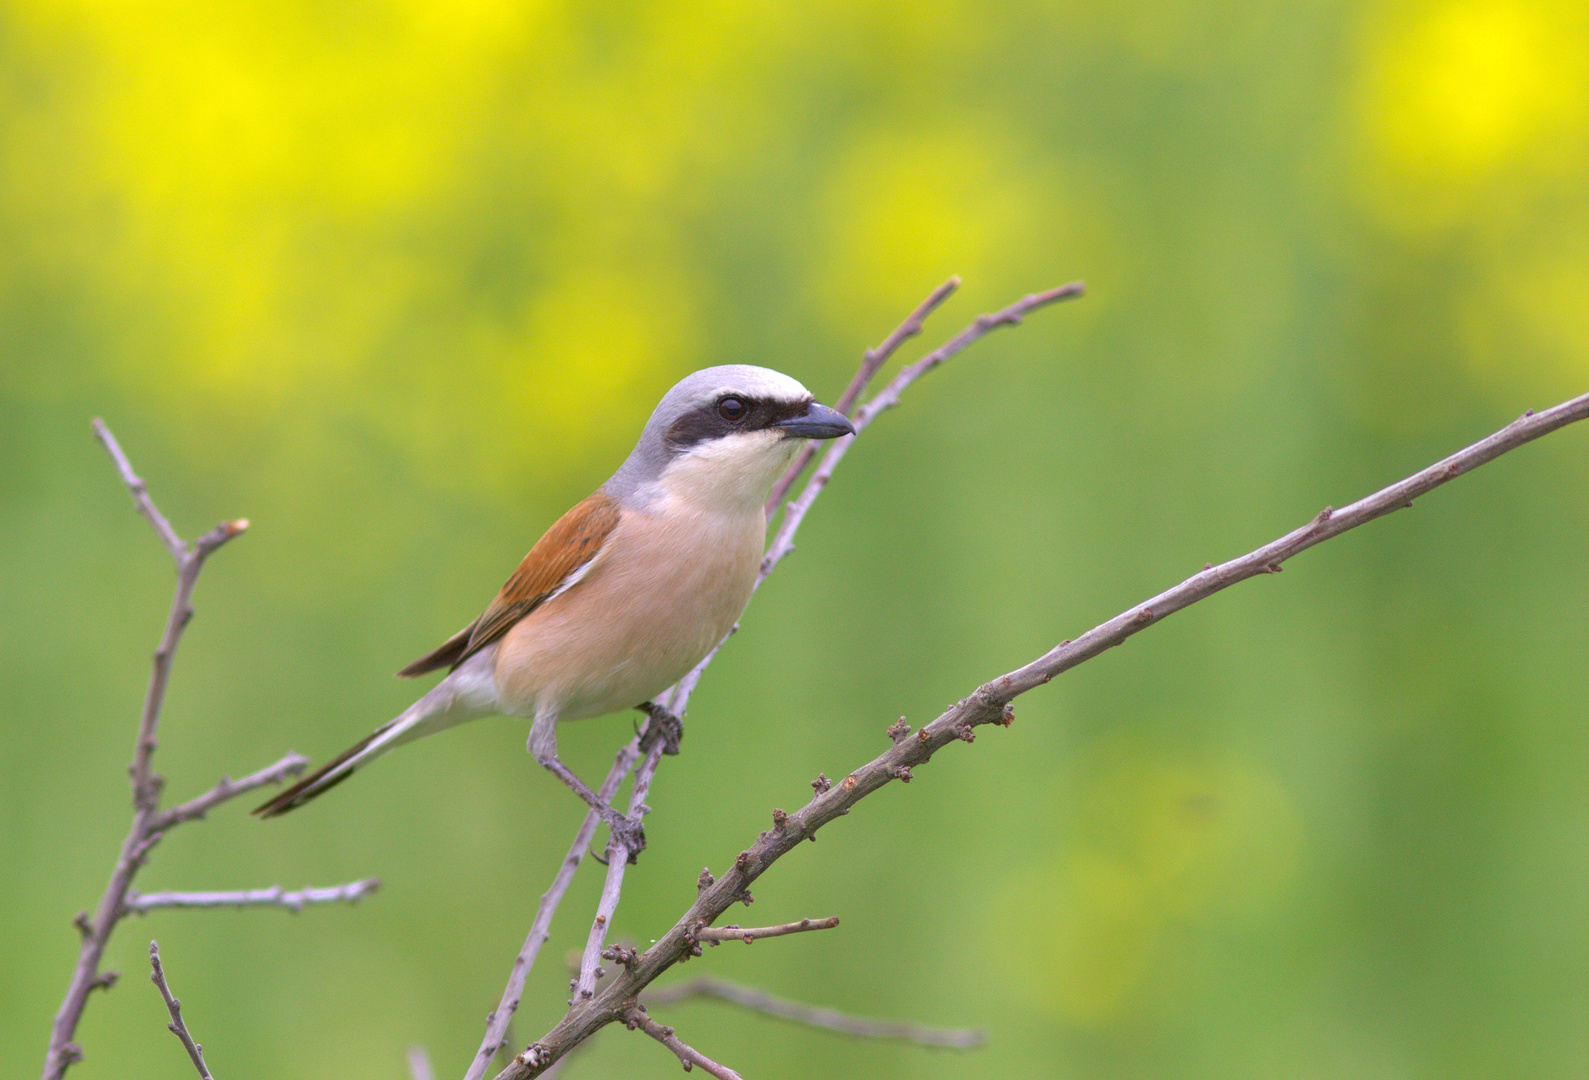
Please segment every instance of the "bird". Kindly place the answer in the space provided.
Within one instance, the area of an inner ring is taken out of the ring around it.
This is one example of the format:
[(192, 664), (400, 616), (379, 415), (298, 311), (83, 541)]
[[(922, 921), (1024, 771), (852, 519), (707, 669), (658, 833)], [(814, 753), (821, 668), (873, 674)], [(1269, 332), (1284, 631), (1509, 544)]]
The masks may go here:
[(527, 751), (600, 815), (613, 839), (623, 842), (633, 857), (645, 844), (639, 827), (607, 805), (557, 757), (556, 724), (636, 708), (662, 722), (676, 751), (679, 723), (652, 700), (697, 665), (732, 629), (755, 587), (766, 538), (765, 504), (774, 484), (807, 442), (855, 435), (846, 415), (817, 401), (800, 382), (771, 368), (728, 364), (695, 371), (670, 388), (652, 413), (630, 455), (604, 484), (561, 516), (539, 539), (478, 618), (397, 674), (408, 679), (446, 668), (449, 674), (405, 710), (314, 772), (252, 811), (263, 818), (278, 817), (307, 803), (396, 747), (474, 719), (496, 714), (531, 719)]

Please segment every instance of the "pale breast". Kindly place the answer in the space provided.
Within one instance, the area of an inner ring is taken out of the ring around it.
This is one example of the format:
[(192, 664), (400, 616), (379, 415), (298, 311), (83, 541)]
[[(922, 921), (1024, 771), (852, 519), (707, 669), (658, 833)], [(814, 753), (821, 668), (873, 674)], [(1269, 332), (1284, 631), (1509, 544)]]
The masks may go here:
[(585, 579), (523, 619), (506, 634), (496, 656), (496, 683), (504, 710), (515, 715), (532, 715), (540, 704), (557, 708), (561, 719), (579, 719), (627, 709), (653, 697), (686, 673), (726, 634), (748, 603), (763, 550), (766, 525), (758, 504), (752, 513), (725, 513), (674, 502), (649, 512), (626, 510)]

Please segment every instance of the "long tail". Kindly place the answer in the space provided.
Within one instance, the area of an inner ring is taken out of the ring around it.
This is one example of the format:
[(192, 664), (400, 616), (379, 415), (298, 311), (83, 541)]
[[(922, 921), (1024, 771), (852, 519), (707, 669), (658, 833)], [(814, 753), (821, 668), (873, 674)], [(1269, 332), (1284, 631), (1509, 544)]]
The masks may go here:
[(418, 721), (417, 717), (405, 725), (406, 713), (386, 724), (277, 796), (253, 810), (253, 814), (265, 818), (280, 816), (304, 804), (350, 777), (358, 768), (394, 747), (399, 737)]
[(364, 765), (400, 745), (466, 721), (494, 713), (497, 709), (494, 683), (490, 674), (494, 648), (477, 654), (398, 716), (308, 776), (251, 812), (263, 818), (276, 817), (295, 809), (345, 780)]

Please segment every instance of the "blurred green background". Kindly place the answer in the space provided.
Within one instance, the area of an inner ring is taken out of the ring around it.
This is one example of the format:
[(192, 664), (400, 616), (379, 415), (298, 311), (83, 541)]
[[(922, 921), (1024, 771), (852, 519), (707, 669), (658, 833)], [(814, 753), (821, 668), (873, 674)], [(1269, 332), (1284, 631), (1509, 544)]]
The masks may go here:
[[(474, 617), (540, 531), (617, 466), (661, 391), (692, 368), (731, 361), (777, 366), (832, 400), (862, 353), (951, 272), (967, 283), (907, 357), (1025, 292), (1083, 277), (1090, 294), (988, 340), (924, 381), (858, 445), (694, 700), (683, 756), (666, 761), (616, 931), (645, 944), (783, 807), (881, 750), (895, 716), (919, 724), (979, 683), (1189, 574), (1424, 465), (1520, 414), (1589, 388), (1589, 8), (1552, 0), (815, 3), (100, 3), (14, 0), (0, 10), (0, 1037), (6, 1076), (34, 1077), (77, 947), (69, 917), (98, 898), (129, 817), (124, 768), (172, 574), (87, 428), (104, 415), (185, 536), (233, 515), (255, 523), (206, 570), (172, 690), (157, 763), (178, 799), (295, 749), (323, 759), (399, 710), (416, 690), (390, 674)], [(666, 1012), (694, 1045), (754, 1077), (1539, 1078), (1589, 1076), (1589, 430), (1569, 429), (1153, 630), (1020, 702), (1018, 723), (946, 753), (777, 866), (740, 922), (839, 914), (840, 931), (711, 952), (669, 979), (709, 972), (863, 1014), (986, 1027), (989, 1045), (971, 1056), (851, 1042), (699, 1002)], [(358, 909), (160, 914), (124, 925), (107, 960), (128, 977), (87, 1009), (80, 1079), (183, 1075), (188, 1068), (143, 975), (151, 935), (222, 1079), (405, 1077), (404, 1048), (423, 1043), (444, 1077), (460, 1075), (580, 809), (524, 752), (525, 723), (495, 719), (401, 751), (302, 814), (261, 824), (236, 805), (169, 838), (139, 882), (147, 889), (322, 884), (379, 874), (386, 887)], [(566, 950), (581, 942), (600, 879), (585, 868), (530, 984), (516, 1032), (526, 1043), (563, 1012)], [(679, 1066), (649, 1040), (609, 1028), (568, 1075), (671, 1077)], [(564, 758), (593, 778), (632, 723), (624, 716), (564, 727)]]

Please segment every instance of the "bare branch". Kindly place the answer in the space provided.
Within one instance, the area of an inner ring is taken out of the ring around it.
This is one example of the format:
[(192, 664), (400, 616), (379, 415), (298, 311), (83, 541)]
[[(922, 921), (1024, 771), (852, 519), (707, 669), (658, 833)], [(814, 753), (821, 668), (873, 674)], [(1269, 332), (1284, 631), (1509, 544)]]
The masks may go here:
[(422, 1046), (416, 1045), (410, 1048), (407, 1054), (407, 1060), (412, 1080), (435, 1080), (435, 1075), (428, 1054)]
[(1013, 720), (1012, 699), (1118, 644), (1150, 625), (1241, 580), (1277, 570), (1284, 561), (1315, 544), (1411, 504), (1412, 500), (1457, 476), (1559, 428), (1589, 416), (1589, 393), (1539, 413), (1529, 412), (1505, 428), (1407, 478), (1337, 511), (1328, 507), (1306, 525), (1246, 555), (1200, 573), (1015, 670), (986, 683), (910, 737), (893, 738), (891, 748), (830, 787), (825, 787), (804, 807), (785, 818), (784, 827), (767, 832), (740, 854), (723, 876), (702, 889), (693, 905), (654, 946), (613, 976), (590, 1000), (576, 1001), (562, 1020), (499, 1075), (498, 1080), (527, 1080), (604, 1025), (627, 1017), (628, 1003), (656, 977), (692, 952), (691, 927), (714, 922), (774, 862), (827, 823), (847, 813), (860, 799), (926, 763), (936, 751), (955, 741), (973, 742), (977, 726), (992, 723), (1007, 725)]
[[(609, 841), (607, 874), (587, 941), (575, 987), (575, 999), (592, 997), (599, 976), (599, 961), (619, 898), (630, 852), (621, 839), (614, 837)], [(649, 808), (645, 803), (656, 769), (664, 750), (663, 740), (653, 739), (640, 766), (636, 771), (627, 817), (632, 823), (639, 824)], [(647, 724), (647, 731), (659, 722), (653, 717)]]
[(830, 1009), (808, 1006), (717, 978), (703, 977), (658, 991), (648, 996), (645, 1003), (649, 1007), (666, 1006), (691, 998), (706, 997), (719, 999), (778, 1018), (859, 1037), (900, 1041), (965, 1050), (983, 1045), (986, 1033), (976, 1029), (937, 1028), (902, 1022), (861, 1018)]
[(189, 545), (184, 545), (149, 498), (143, 481), (134, 473), (124, 453), (103, 423), (96, 420), (93, 427), (145, 517), (149, 520), (177, 564), (177, 584), (161, 641), (152, 658), (152, 670), (141, 713), (134, 758), (129, 768), (135, 815), (109, 882), (92, 918), (86, 921), (77, 962), (65, 998), (54, 1019), (42, 1080), (59, 1080), (83, 1052), (72, 1040), (90, 991), (94, 988), (106, 944), (117, 922), (125, 915), (125, 901), (132, 879), (162, 835), (158, 805), (163, 781), (152, 770), (152, 756), (157, 744), (158, 725), (175, 650), (193, 613), (190, 597), (208, 555), (249, 527), (245, 520), (223, 522)]
[[(586, 815), (552, 884), (543, 896), (525, 942), (514, 962), (509, 979), (497, 1007), (488, 1018), (486, 1033), (464, 1080), (481, 1080), (499, 1049), (504, 1046), (511, 1019), (519, 1004), (526, 978), (549, 934), (550, 923), (588, 848), (599, 824), (599, 818), (593, 810)], [(612, 768), (597, 793), (603, 802), (609, 803), (640, 756), (641, 735), (637, 736), (616, 754)]]
[(665, 1046), (678, 1057), (686, 1072), (697, 1066), (720, 1080), (742, 1080), (738, 1073), (708, 1058), (677, 1038), (672, 1027), (660, 1025), (647, 1016), (643, 1008), (637, 1006), (626, 1011), (624, 1019), (629, 1030), (640, 1030)]
[[(925, 319), (953, 294), (961, 283), (956, 275), (935, 289), (876, 349), (867, 349), (860, 366), (846, 389), (833, 407), (839, 412), (849, 415), (856, 401), (878, 371), (904, 342), (920, 334)], [(801, 450), (790, 468), (774, 487), (765, 507), (766, 516), (770, 519), (788, 490), (818, 451), (817, 444), (808, 442)]]
[(152, 671), (140, 721), (140, 730), (131, 771), (135, 807), (141, 815), (151, 819), (160, 794), (162, 781), (152, 773), (151, 760), (157, 744), (156, 735), (173, 659), (183, 632), (194, 614), (190, 599), (198, 576), (209, 555), (229, 540), (247, 530), (248, 522), (240, 519), (232, 522), (224, 522), (199, 538), (179, 562), (178, 580), (164, 634), (152, 659)]
[(1055, 649), (1021, 668), (986, 685), (988, 701), (1006, 702), (1118, 644), (1153, 623), (1242, 580), (1279, 571), (1283, 563), (1310, 547), (1387, 514), (1412, 506), (1413, 500), (1463, 474), (1533, 440), (1589, 416), (1589, 394), (1585, 394), (1536, 414), (1532, 409), (1506, 427), (1399, 482), (1338, 510), (1327, 506), (1309, 523), (1246, 555), (1207, 569)]
[(370, 878), (331, 887), (303, 889), (289, 892), (275, 886), (263, 889), (236, 891), (138, 893), (135, 889), (129, 892), (124, 907), (128, 913), (142, 915), (160, 908), (211, 908), (280, 907), (297, 914), (306, 906), (335, 903), (355, 903), (379, 888), (380, 879)]
[(209, 810), (244, 793), (267, 785), (279, 783), (289, 776), (298, 776), (309, 763), (308, 759), (295, 753), (288, 753), (285, 757), (267, 767), (236, 781), (224, 776), (212, 790), (161, 813), (155, 818), (153, 826), (156, 831), (164, 832), (176, 825), (186, 821), (203, 818)]
[(900, 371), (854, 418), (858, 431), (882, 412), (895, 406), (902, 391), (926, 373), (999, 327), (1019, 325), (1029, 313), (1054, 303), (1084, 295), (1085, 285), (1078, 281), (1028, 296), (1000, 311), (980, 316), (968, 327), (938, 349)]
[(121, 478), (131, 494), (139, 511), (149, 522), (180, 570), (188, 554), (187, 546), (148, 495), (145, 483), (135, 472), (114, 436), (97, 416), (91, 422), (93, 430), (111, 458)]
[(838, 927), (840, 920), (837, 916), (819, 919), (804, 919), (794, 922), (758, 928), (742, 928), (735, 925), (720, 928), (705, 926), (694, 929), (692, 933), (697, 941), (714, 943), (733, 940), (741, 940), (748, 944), (763, 938), (772, 938), (797, 933)]
[(202, 1046), (195, 1041), (187, 1030), (181, 1014), (180, 1001), (174, 997), (167, 984), (156, 941), (151, 941), (149, 952), (152, 971), (151, 978), (164, 1000), (171, 1018), (168, 1027), (181, 1041), (202, 1080), (214, 1080), (204, 1060)]

